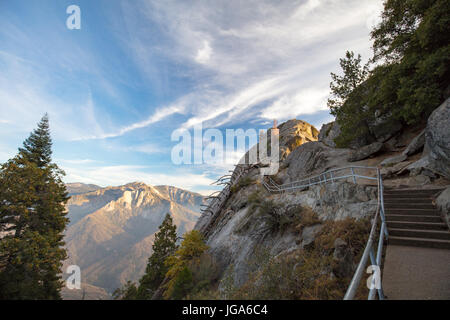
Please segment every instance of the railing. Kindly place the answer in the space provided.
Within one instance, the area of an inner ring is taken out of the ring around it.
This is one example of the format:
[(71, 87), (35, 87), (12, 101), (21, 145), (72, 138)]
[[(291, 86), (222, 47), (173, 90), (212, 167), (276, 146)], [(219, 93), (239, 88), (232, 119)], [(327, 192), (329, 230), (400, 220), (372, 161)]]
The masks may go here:
[[(356, 184), (358, 179), (376, 180), (378, 192), (377, 209), (372, 224), (371, 229), (367, 243), (360, 261), (344, 297), (344, 300), (352, 300), (355, 296), (369, 259), (370, 258), (374, 273), (372, 277), (368, 299), (373, 300), (377, 292), (380, 300), (384, 299), (383, 290), (381, 284), (381, 272), (382, 254), (384, 239), (388, 239), (388, 232), (386, 226), (383, 193), (383, 183), (379, 168), (375, 167), (353, 166), (329, 170), (316, 176), (307, 178), (301, 180), (279, 185), (274, 182), (270, 177), (266, 176), (262, 181), (267, 190), (271, 192), (285, 192), (304, 189), (316, 185), (322, 185), (328, 183), (333, 183), (337, 180), (350, 179)], [(376, 241), (378, 218), (380, 218), (381, 222), (376, 255), (375, 254), (374, 245)], [(376, 170), (376, 177), (356, 173), (362, 170)]]

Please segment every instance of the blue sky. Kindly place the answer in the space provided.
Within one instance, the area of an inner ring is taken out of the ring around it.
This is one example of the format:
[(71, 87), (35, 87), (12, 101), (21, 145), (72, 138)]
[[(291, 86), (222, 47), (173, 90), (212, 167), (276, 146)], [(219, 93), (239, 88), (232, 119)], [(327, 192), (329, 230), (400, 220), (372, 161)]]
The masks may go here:
[[(209, 184), (232, 167), (231, 163), (214, 165), (174, 165), (171, 160), (171, 150), (177, 143), (170, 140), (172, 131), (179, 128), (191, 129), (194, 124), (202, 123), (204, 128), (232, 129), (267, 128), (274, 117), (280, 122), (293, 118), (306, 120), (320, 129), (321, 125), (332, 120), (326, 107), (331, 72), (339, 71), (338, 60), (348, 50), (354, 50), (368, 59), (371, 53), (370, 28), (378, 19), (382, 1), (370, 0), (229, 1), (71, 0), (0, 0), (0, 162), (11, 158), (45, 112), (49, 114), (54, 146), (53, 160), (67, 173), (65, 181), (93, 183), (103, 186), (139, 181), (154, 185), (168, 184), (204, 193), (213, 189)], [(66, 8), (73, 3), (81, 8), (81, 30), (69, 30), (66, 26)]]

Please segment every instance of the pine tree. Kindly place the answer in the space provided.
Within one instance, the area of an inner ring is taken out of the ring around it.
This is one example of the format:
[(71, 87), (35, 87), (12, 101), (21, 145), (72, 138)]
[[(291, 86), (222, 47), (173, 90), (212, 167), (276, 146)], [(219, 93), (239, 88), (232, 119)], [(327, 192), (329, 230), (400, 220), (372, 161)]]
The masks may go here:
[(49, 115), (45, 114), (39, 123), (37, 128), (33, 132), (23, 143), (23, 148), (19, 148), (19, 151), (22, 156), (29, 161), (35, 163), (39, 168), (43, 168), (47, 166), (51, 163), (52, 146), (52, 142), (49, 129), (49, 123), (48, 116)]
[(168, 213), (159, 228), (159, 230), (155, 235), (155, 239), (152, 248), (153, 252), (149, 259), (144, 276), (141, 278), (137, 294), (138, 299), (151, 299), (152, 295), (158, 288), (164, 279), (167, 272), (168, 268), (165, 264), (165, 260), (174, 253), (177, 247), (176, 244), (177, 237), (176, 228), (171, 217)]
[(332, 81), (330, 84), (331, 93), (332, 97), (328, 99), (328, 106), (331, 110), (331, 114), (336, 116), (341, 113), (341, 109), (349, 97), (362, 82), (366, 80), (369, 73), (368, 64), (361, 66), (361, 55), (358, 55), (355, 59), (354, 52), (347, 51), (344, 59), (340, 59), (340, 65), (344, 74), (341, 76), (331, 72)]
[(56, 164), (51, 163), (51, 141), (48, 124), (48, 118), (45, 114), (37, 128), (24, 143), (24, 148), (20, 148), (18, 155), (1, 166), (0, 173), (0, 231), (5, 232), (0, 244), (0, 299), (60, 299), (60, 290), (62, 286), (61, 275), (62, 263), (67, 257), (63, 239), (63, 232), (67, 223), (65, 204), (68, 198), (65, 186), (61, 179), (64, 173)]

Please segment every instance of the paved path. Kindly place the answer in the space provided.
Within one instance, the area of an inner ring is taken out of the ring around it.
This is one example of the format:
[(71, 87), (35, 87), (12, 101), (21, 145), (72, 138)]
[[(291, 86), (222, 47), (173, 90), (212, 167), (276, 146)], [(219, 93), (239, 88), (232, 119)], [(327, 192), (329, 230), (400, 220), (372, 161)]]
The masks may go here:
[(407, 246), (387, 245), (386, 254), (383, 272), (383, 287), (386, 298), (390, 300), (395, 300), (402, 299), (409, 300), (416, 299), (425, 300), (450, 299), (450, 250), (443, 249), (412, 247)]

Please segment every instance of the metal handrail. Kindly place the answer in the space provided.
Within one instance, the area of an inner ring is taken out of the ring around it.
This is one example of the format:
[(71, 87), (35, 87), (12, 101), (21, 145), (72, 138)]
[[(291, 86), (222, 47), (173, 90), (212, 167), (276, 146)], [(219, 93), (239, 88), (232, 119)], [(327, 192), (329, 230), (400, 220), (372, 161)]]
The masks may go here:
[[(379, 168), (375, 167), (351, 166), (347, 167), (332, 169), (313, 177), (305, 178), (301, 180), (279, 185), (274, 182), (269, 176), (265, 176), (269, 182), (266, 182), (263, 176), (262, 183), (269, 192), (284, 192), (299, 189), (303, 189), (320, 184), (333, 183), (337, 180), (352, 178), (355, 185), (357, 181), (356, 178), (359, 178), (377, 181), (378, 198), (377, 201), (377, 209), (372, 224), (370, 233), (362, 256), (355, 272), (344, 297), (344, 300), (352, 300), (355, 296), (369, 259), (370, 258), (371, 263), (375, 268), (368, 297), (369, 300), (373, 300), (377, 292), (380, 300), (384, 300), (384, 295), (381, 283), (381, 262), (384, 239), (388, 239), (388, 233), (385, 218), (383, 190), (383, 183)], [(355, 173), (355, 169), (363, 169), (376, 170), (376, 177), (367, 176)], [(381, 221), (381, 225), (378, 242), (376, 256), (374, 252), (374, 244), (376, 237), (376, 231), (379, 217)], [(348, 169), (350, 169), (350, 174), (338, 176), (333, 174)]]

